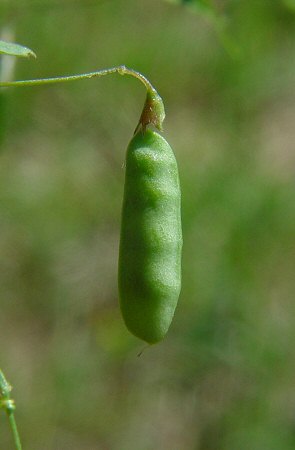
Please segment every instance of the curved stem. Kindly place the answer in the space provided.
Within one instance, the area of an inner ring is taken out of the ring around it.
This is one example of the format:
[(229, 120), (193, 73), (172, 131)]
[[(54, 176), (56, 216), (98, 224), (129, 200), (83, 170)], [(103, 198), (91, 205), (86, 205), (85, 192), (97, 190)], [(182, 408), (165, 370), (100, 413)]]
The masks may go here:
[(48, 78), (44, 78), (6, 82), (0, 82), (0, 87), (19, 87), (43, 85), (51, 84), (89, 79), (100, 77), (114, 73), (117, 73), (121, 75), (129, 75), (135, 77), (143, 83), (147, 91), (147, 98), (138, 124), (135, 130), (136, 133), (140, 127), (144, 131), (149, 124), (152, 124), (162, 132), (162, 126), (165, 116), (165, 111), (162, 99), (156, 90), (147, 78), (139, 72), (133, 69), (128, 68), (124, 65), (114, 67), (97, 71), (75, 75), (63, 76)]
[(31, 86), (51, 84), (58, 83), (88, 79), (105, 76), (113, 73), (117, 73), (121, 75), (130, 75), (140, 80), (145, 86), (147, 90), (152, 92), (156, 92), (156, 90), (145, 76), (138, 72), (133, 69), (128, 68), (124, 65), (120, 65), (115, 67), (104, 69), (98, 71), (86, 73), (75, 75), (54, 77), (50, 78), (43, 78), (27, 80), (22, 80), (7, 82), (0, 82), (0, 87), (12, 87)]

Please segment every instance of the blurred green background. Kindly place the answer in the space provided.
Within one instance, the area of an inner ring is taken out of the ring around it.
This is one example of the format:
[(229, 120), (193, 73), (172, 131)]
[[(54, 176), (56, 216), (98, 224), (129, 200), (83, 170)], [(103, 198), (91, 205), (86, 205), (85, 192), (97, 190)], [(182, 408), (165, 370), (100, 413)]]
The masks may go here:
[[(147, 1), (2, 0), (0, 4), (0, 30), (3, 36), (32, 48), (39, 55), (36, 61), (17, 61), (13, 78), (18, 79), (78, 73), (124, 64), (144, 73), (158, 89), (166, 105), (165, 135), (178, 158), (183, 197), (183, 287), (175, 319), (165, 340), (138, 355), (145, 345), (127, 332), (118, 310), (117, 265), (121, 205), (123, 190), (125, 150), (135, 128), (146, 95), (139, 81), (117, 75), (65, 85), (4, 90), (0, 91), (0, 300), (0, 366), (14, 387), (13, 396), (17, 403), (17, 419), (25, 450), (292, 450), (295, 445), (295, 191), (295, 2), (291, 0), (268, 2), (237, 0), (187, 2)], [(4, 412), (0, 419), (0, 449), (9, 450), (13, 448)], [(9, 62), (3, 59), (2, 78)]]

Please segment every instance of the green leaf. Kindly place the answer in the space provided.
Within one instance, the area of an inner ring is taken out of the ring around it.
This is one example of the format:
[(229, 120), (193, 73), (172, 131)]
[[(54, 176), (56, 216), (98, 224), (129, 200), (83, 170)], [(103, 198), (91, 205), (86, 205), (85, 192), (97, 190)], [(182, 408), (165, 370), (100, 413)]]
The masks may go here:
[(11, 43), (0, 40), (0, 54), (11, 55), (9, 56), (26, 57), (32, 57), (36, 58), (36, 54), (30, 49), (21, 45), (13, 43)]

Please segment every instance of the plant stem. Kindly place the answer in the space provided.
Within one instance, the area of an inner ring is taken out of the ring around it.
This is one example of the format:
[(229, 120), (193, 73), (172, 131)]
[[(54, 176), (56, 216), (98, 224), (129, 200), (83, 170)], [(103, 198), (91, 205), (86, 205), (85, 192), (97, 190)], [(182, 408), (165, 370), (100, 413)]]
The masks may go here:
[(16, 450), (22, 450), (22, 447), (19, 434), (18, 431), (15, 418), (13, 412), (8, 412), (7, 410), (7, 413), (9, 420), (10, 425), (12, 432)]
[(105, 69), (93, 72), (67, 76), (63, 76), (48, 78), (44, 78), (28, 80), (23, 80), (7, 82), (0, 82), (0, 87), (9, 87), (32, 86), (50, 84), (88, 79), (99, 77), (115, 73), (122, 75), (130, 75), (140, 80), (145, 86), (147, 90), (152, 92), (156, 92), (155, 88), (152, 85), (146, 77), (140, 73), (123, 65)]
[(146, 101), (138, 124), (135, 130), (136, 133), (141, 127), (144, 132), (148, 124), (152, 124), (162, 132), (162, 126), (165, 116), (165, 111), (162, 99), (156, 90), (147, 78), (139, 72), (129, 68), (124, 65), (120, 65), (115, 67), (104, 69), (98, 71), (76, 75), (62, 76), (49, 78), (45, 78), (26, 80), (22, 80), (7, 82), (0, 82), (0, 87), (19, 87), (43, 85), (75, 81), (100, 77), (115, 73), (122, 75), (130, 75), (140, 80), (144, 85), (147, 91)]
[(0, 369), (0, 408), (2, 408), (6, 411), (11, 429), (16, 450), (22, 450), (22, 447), (17, 427), (14, 415), (15, 406), (14, 402), (10, 397), (10, 393), (12, 389), (11, 385), (7, 381), (2, 371)]

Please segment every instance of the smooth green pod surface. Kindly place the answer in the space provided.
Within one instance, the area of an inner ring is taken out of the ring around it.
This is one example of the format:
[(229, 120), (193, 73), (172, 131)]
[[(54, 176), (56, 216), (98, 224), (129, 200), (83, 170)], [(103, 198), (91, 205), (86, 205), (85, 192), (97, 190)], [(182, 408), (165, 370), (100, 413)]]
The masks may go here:
[(181, 213), (180, 209), (181, 199), (177, 163), (171, 148), (164, 138), (157, 133), (149, 130), (135, 134), (128, 147), (126, 159), (126, 170), (122, 216), (119, 261), (119, 287), (120, 305), (123, 317), (127, 327), (133, 334), (149, 343), (155, 343), (163, 339), (171, 323), (177, 303), (181, 286), (181, 254), (182, 244)]

